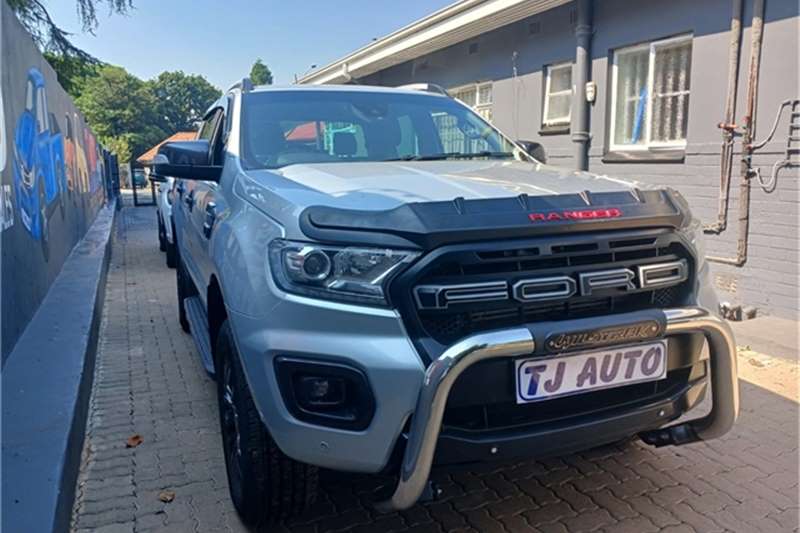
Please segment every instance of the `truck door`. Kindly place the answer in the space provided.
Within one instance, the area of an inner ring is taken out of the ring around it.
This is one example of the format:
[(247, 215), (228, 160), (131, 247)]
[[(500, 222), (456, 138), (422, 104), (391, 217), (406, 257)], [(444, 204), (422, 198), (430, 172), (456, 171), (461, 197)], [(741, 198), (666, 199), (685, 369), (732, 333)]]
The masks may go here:
[[(192, 262), (185, 263), (199, 290), (201, 298), (205, 299), (205, 287), (213, 270), (213, 264), (209, 255), (209, 245), (217, 215), (220, 211), (217, 183), (208, 181), (184, 180), (185, 189), (183, 195), (181, 208), (185, 214), (185, 244)], [(224, 112), (222, 108), (216, 108), (207, 115), (203, 123), (198, 139), (207, 139), (211, 147), (211, 165), (221, 165), (224, 152), (223, 144)]]

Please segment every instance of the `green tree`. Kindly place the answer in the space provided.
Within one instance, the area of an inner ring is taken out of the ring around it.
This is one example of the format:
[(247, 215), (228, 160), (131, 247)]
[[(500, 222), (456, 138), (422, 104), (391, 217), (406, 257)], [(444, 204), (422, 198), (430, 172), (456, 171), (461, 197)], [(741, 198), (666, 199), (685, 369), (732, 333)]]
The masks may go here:
[(208, 106), (221, 95), (221, 91), (212, 85), (202, 75), (188, 75), (181, 71), (163, 72), (156, 78), (146, 82), (149, 89), (158, 102), (161, 128), (170, 134), (180, 131), (194, 130), (197, 122), (201, 119)]
[(263, 63), (262, 59), (258, 58), (252, 66), (249, 76), (254, 85), (271, 85), (273, 82), (273, 77), (271, 72), (267, 65)]
[(74, 98), (78, 98), (82, 91), (83, 87), (88, 79), (97, 75), (99, 68), (102, 64), (92, 61), (88, 61), (83, 58), (50, 52), (44, 52), (44, 57), (56, 72), (59, 82), (66, 91)]
[(87, 79), (82, 92), (76, 103), (88, 120), (89, 125), (98, 136), (102, 143), (116, 151), (121, 161), (129, 161), (166, 137), (168, 133), (162, 127), (163, 121), (160, 115), (160, 104), (148, 85), (120, 67), (105, 65), (98, 69), (97, 76)]
[[(62, 29), (51, 17), (46, 8), (44, 0), (7, 0), (8, 4), (42, 50), (90, 61), (97, 62), (94, 57), (73, 45), (69, 39), (70, 33)], [(110, 13), (127, 14), (133, 7), (133, 0), (75, 0), (78, 17), (81, 23), (84, 32), (93, 33), (98, 24), (97, 13), (98, 8), (108, 7)]]

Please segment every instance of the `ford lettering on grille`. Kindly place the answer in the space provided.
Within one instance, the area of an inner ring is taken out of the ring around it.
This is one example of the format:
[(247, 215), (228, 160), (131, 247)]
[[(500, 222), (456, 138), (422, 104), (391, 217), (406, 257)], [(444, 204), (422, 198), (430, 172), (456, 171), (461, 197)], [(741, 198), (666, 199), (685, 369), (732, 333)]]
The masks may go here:
[(511, 284), (503, 280), (475, 283), (440, 285), (429, 284), (417, 286), (414, 295), (419, 309), (438, 310), (447, 309), (450, 305), (513, 300), (524, 303), (533, 303), (566, 300), (576, 295), (591, 296), (601, 291), (628, 292), (658, 288), (678, 284), (688, 279), (688, 266), (686, 260), (642, 265), (634, 269), (622, 268), (583, 272), (579, 273), (574, 276), (551, 276), (521, 279)]

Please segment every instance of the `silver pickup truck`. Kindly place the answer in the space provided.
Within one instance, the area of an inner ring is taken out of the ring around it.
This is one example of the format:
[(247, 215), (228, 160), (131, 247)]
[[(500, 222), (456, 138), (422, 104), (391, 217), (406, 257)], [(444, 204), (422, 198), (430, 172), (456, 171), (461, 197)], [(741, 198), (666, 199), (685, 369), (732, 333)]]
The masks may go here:
[[(314, 499), (318, 468), (393, 475), (397, 482), (376, 507), (390, 512), (438, 495), (428, 478), (434, 466), (563, 454), (637, 436), (653, 446), (676, 445), (718, 437), (730, 429), (739, 411), (734, 339), (718, 315), (698, 226), (679, 192), (548, 166), (540, 144), (509, 139), (466, 106), (430, 86), (397, 89), (365, 86), (255, 87), (243, 79), (209, 109), (196, 141), (167, 143), (160, 150), (153, 171), (178, 178), (173, 210), (178, 249), (177, 288), (181, 326), (193, 335), (205, 368), (217, 381), (223, 446), (233, 502), (245, 521), (253, 524), (279, 520), (303, 511)], [(679, 419), (700, 402), (710, 387), (714, 404), (704, 417)]]

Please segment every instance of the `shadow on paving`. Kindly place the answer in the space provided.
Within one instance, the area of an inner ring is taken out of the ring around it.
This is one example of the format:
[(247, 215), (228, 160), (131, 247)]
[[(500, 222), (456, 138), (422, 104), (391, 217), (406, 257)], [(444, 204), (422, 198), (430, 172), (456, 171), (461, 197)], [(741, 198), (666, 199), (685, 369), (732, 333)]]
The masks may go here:
[[(435, 471), (434, 478), (444, 492), (439, 500), (383, 516), (369, 505), (390, 479), (323, 471), (318, 504), (304, 517), (268, 530), (283, 532), (476, 531), (480, 532), (569, 531), (655, 532), (660, 531), (787, 531), (797, 529), (798, 404), (759, 387), (742, 381), (742, 415), (734, 431), (718, 441), (655, 450), (635, 441), (563, 457), (501, 465), (487, 464), (459, 471)], [(112, 258), (85, 449), (74, 512), (73, 531), (245, 531), (230, 502), (219, 434), (214, 384), (204, 372), (190, 337), (181, 331), (176, 318), (175, 273), (164, 266), (164, 256), (158, 252), (153, 208), (124, 208)], [(125, 448), (125, 440), (132, 434), (140, 434), (145, 442), (134, 448)], [(164, 490), (176, 493), (169, 504), (158, 499)]]

